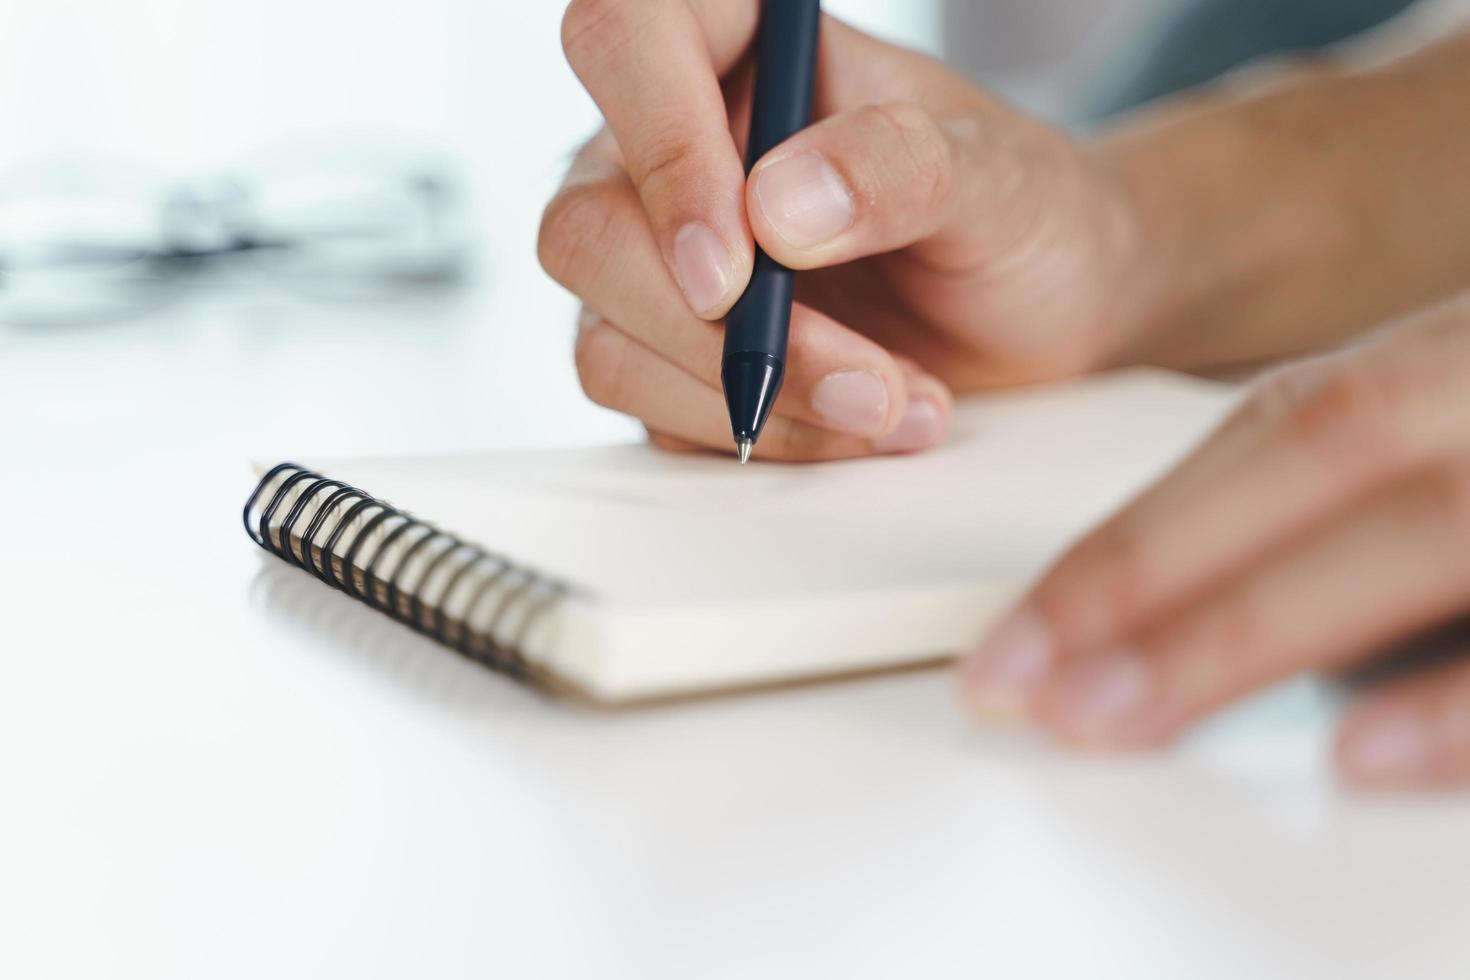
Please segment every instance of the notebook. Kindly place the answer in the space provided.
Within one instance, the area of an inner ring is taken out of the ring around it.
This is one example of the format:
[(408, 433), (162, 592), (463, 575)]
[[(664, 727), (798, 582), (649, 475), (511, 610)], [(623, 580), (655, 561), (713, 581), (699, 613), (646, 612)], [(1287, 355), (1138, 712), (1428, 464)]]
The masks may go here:
[(1127, 373), (980, 397), (959, 404), (952, 438), (935, 451), (911, 456), (803, 465), (754, 462), (742, 468), (729, 457), (669, 454), (645, 445), (418, 458), (321, 460), (266, 467), (245, 508), (245, 529), (266, 550), (482, 664), (554, 690), (612, 703), (940, 661), (972, 643), (1067, 544), (1176, 461), (1219, 420), (1234, 399), (1233, 387), (1162, 372)]

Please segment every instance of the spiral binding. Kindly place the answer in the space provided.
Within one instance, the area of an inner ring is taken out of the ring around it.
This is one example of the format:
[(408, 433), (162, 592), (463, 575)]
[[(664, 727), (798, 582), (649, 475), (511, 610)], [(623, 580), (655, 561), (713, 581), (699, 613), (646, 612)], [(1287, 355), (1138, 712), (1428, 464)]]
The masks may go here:
[(260, 480), (244, 506), (242, 517), (247, 533), (263, 549), (355, 598), (485, 666), (523, 680), (538, 681), (524, 657), (525, 644), (533, 628), (569, 589), (560, 583), (451, 535), (348, 484), (322, 476), (288, 461), (271, 468)]

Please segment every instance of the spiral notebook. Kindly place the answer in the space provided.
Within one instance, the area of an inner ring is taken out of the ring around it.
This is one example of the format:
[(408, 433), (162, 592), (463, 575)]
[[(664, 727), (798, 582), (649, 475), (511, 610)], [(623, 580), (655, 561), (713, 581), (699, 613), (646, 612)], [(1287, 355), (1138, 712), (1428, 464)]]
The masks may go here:
[(916, 456), (809, 465), (754, 463), (742, 468), (725, 456), (675, 456), (641, 445), (459, 456), (285, 463), (267, 468), (245, 506), (245, 528), (259, 545), (293, 565), (486, 666), (550, 688), (610, 703), (943, 660), (974, 640), (1066, 544), (1172, 463), (1215, 423), (1234, 398), (1231, 387), (1159, 372), (1132, 373), (985, 397), (960, 405), (952, 438), (938, 450)]

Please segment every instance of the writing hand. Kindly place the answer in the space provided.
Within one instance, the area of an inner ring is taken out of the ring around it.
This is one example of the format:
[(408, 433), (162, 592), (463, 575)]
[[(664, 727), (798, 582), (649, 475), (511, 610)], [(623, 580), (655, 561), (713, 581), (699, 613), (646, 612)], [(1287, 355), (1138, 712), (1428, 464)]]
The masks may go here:
[(786, 383), (760, 447), (773, 459), (817, 459), (925, 449), (943, 439), (954, 392), (1067, 376), (1102, 366), (1120, 348), (1145, 276), (1131, 199), (1101, 160), (1054, 130), (1011, 111), (930, 58), (873, 39), (829, 17), (824, 21), (814, 125), (760, 160), (747, 181), (741, 164), (751, 91), (749, 50), (756, 26), (757, 0), (578, 0), (567, 9), (563, 37), (568, 59), (606, 116), (608, 126), (582, 150), (542, 222), (539, 257), (550, 274), (582, 299), (587, 310), (576, 348), (583, 387), (596, 402), (641, 418), (659, 443), (672, 448), (729, 447), (728, 419), (720, 393), (721, 318), (748, 282), (755, 241), (781, 263), (800, 270)]

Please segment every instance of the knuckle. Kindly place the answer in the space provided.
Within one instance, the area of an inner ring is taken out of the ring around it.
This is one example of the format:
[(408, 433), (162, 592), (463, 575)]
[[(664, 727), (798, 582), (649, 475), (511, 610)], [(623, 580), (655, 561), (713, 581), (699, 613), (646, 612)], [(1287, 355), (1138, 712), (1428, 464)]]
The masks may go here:
[(789, 422), (785, 424), (768, 426), (760, 444), (761, 455), (766, 458), (784, 462), (828, 461), (858, 457), (868, 454), (868, 449), (861, 440), (797, 422)]
[(781, 461), (804, 461), (818, 458), (816, 454), (821, 440), (821, 434), (817, 431), (801, 425), (792, 425), (769, 426), (762, 441), (765, 454), (774, 459)]
[(1147, 598), (1148, 572), (1141, 547), (1136, 537), (1121, 527), (1109, 526), (1093, 533), (1057, 564), (1037, 588), (1033, 600), (1038, 614), (1055, 633), (1064, 646), (1079, 646), (1102, 642), (1124, 634), (1143, 617)]
[(698, 152), (697, 144), (691, 136), (683, 130), (670, 127), (662, 131), (655, 131), (640, 148), (635, 157), (630, 157), (630, 167), (635, 183), (642, 187), (658, 181), (673, 180), (682, 171), (692, 166)]
[(1173, 688), (1191, 702), (1215, 702), (1230, 689), (1280, 672), (1285, 665), (1282, 659), (1287, 653), (1279, 627), (1259, 597), (1247, 590), (1230, 600), (1186, 616), (1152, 638), (1157, 649), (1172, 660)]
[(1235, 601), (1223, 604), (1206, 615), (1198, 616), (1176, 636), (1176, 643), (1182, 650), (1194, 652), (1194, 659), (1201, 661), (1215, 660), (1223, 671), (1228, 667), (1246, 675), (1258, 675), (1271, 670), (1273, 664), (1278, 664), (1283, 653), (1281, 630), (1262, 599), (1253, 589), (1245, 589)]
[(600, 406), (617, 409), (626, 404), (627, 374), (626, 368), (629, 345), (623, 342), (614, 329), (605, 323), (589, 325), (579, 334), (575, 349), (575, 363), (581, 387), (589, 399)]
[(577, 283), (584, 282), (598, 270), (612, 252), (612, 240), (615, 234), (613, 209), (608, 207), (597, 185), (586, 184), (564, 188), (548, 205), (543, 215), (538, 236), (537, 251), (539, 261), (545, 271), (561, 285), (574, 290)]
[(914, 200), (914, 206), (924, 209), (936, 208), (949, 198), (954, 184), (954, 162), (950, 141), (936, 119), (924, 108), (912, 102), (892, 102), (868, 107), (863, 110), (872, 126), (886, 133), (886, 141), (899, 151), (887, 162), (890, 171), (882, 183), (905, 188)]
[(676, 436), (669, 435), (649, 427), (647, 431), (650, 443), (661, 450), (670, 453), (681, 455), (686, 455), (701, 451), (701, 447)]
[(1267, 425), (1288, 417), (1317, 387), (1327, 372), (1321, 358), (1289, 365), (1271, 372), (1256, 388), (1242, 406), (1239, 414), (1245, 421), (1260, 425)]
[(617, 46), (618, 38), (627, 36), (627, 10), (625, 0), (572, 0), (567, 7), (561, 22), (561, 44), (568, 61), (579, 74), (599, 54)]
[(1399, 394), (1390, 377), (1361, 363), (1349, 362), (1308, 375), (1288, 374), (1270, 397), (1287, 401), (1284, 437), (1295, 446), (1315, 454), (1334, 469), (1360, 467), (1366, 462), (1383, 462), (1397, 457), (1407, 446), (1400, 421)]
[(1437, 472), (1426, 481), (1419, 503), (1423, 510), (1422, 518), (1432, 527), (1441, 529), (1455, 540), (1460, 541), (1470, 539), (1470, 463), (1460, 462)]

